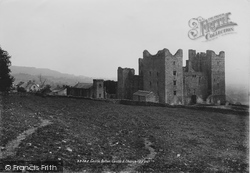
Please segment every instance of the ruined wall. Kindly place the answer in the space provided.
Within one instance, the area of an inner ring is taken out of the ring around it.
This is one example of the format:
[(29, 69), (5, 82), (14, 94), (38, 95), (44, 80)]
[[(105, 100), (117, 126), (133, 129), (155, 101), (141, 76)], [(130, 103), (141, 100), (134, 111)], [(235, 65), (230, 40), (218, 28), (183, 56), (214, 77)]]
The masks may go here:
[(183, 56), (182, 54), (182, 50), (178, 50), (175, 55), (171, 54), (168, 49), (164, 49), (159, 51), (156, 55), (151, 55), (146, 49), (143, 53), (143, 59), (139, 59), (139, 72), (143, 77), (143, 89), (149, 91), (153, 91), (158, 98), (160, 103), (177, 104), (181, 104), (183, 100), (182, 101), (183, 93), (183, 81), (182, 60)]
[[(207, 95), (207, 86), (208, 88), (207, 77), (201, 72), (184, 72), (184, 77), (183, 81), (184, 89), (183, 93), (184, 95), (184, 104), (188, 104), (203, 103), (206, 101)], [(194, 99), (196, 100), (193, 100)]]
[(212, 102), (215, 103), (219, 102), (221, 103), (225, 102), (225, 54), (222, 50), (217, 56), (213, 51), (207, 51), (209, 57), (211, 57), (211, 95), (213, 95), (214, 96)]
[(164, 52), (162, 51), (160, 51), (155, 55), (154, 56), (150, 54), (146, 49), (143, 53), (143, 59), (139, 60), (140, 63), (139, 68), (139, 73), (142, 74), (143, 84), (143, 90), (150, 91), (154, 92), (157, 97), (159, 98), (159, 102), (164, 102), (165, 104), (165, 59)]
[(123, 68), (119, 67), (118, 70), (118, 82), (117, 93), (118, 99), (129, 99), (129, 95), (131, 94), (130, 91), (131, 82), (135, 72), (134, 69), (128, 68)]
[(195, 50), (189, 50), (188, 57), (189, 58), (186, 62), (186, 67), (183, 68), (183, 76), (184, 74), (183, 83), (184, 87), (183, 88), (184, 100), (184, 104), (189, 104), (204, 103), (209, 94), (208, 91), (208, 81), (209, 65), (209, 59), (207, 59), (207, 55), (204, 53), (197, 53), (197, 55)]
[(225, 93), (225, 69), (224, 52), (220, 52), (217, 56), (213, 51), (207, 50), (206, 53), (201, 52), (196, 54), (196, 50), (189, 50), (189, 60), (186, 61), (186, 67), (183, 68), (184, 76), (183, 83), (184, 81), (184, 96), (185, 104), (190, 104), (194, 102), (194, 96), (196, 96), (196, 100), (195, 103), (201, 102), (205, 102), (209, 98), (211, 102), (217, 102), (219, 98), (219, 100), (223, 102)]
[(138, 75), (134, 75), (132, 78), (131, 92), (133, 96), (133, 92), (134, 93), (139, 90), (143, 90), (143, 83), (142, 76)]
[(165, 103), (172, 104), (182, 104), (183, 100), (183, 68), (182, 70), (183, 54), (181, 49), (180, 49), (173, 55), (166, 49), (164, 49), (165, 55), (165, 92), (165, 99), (166, 97)]
[(118, 78), (117, 93), (118, 99), (133, 99), (133, 93), (139, 90), (143, 90), (142, 77), (138, 75), (135, 75), (135, 73), (134, 69), (128, 68), (123, 68), (119, 67), (118, 70)]

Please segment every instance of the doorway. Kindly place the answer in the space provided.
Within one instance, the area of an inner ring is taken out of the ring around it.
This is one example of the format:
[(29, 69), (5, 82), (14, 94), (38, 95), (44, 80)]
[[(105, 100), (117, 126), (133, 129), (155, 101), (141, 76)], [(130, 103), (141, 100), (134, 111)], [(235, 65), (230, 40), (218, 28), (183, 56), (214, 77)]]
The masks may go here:
[(192, 95), (191, 98), (191, 104), (196, 104), (197, 102), (197, 96), (196, 95)]

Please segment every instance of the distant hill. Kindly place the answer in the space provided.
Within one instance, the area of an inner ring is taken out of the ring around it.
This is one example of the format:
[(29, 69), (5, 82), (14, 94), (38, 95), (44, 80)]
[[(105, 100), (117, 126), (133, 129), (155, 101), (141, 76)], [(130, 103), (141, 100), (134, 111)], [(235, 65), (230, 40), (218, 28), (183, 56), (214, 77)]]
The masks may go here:
[(88, 77), (84, 76), (77, 76), (69, 74), (63, 73), (57, 71), (44, 68), (26, 67), (16, 66), (12, 66), (10, 67), (12, 76), (14, 76), (15, 80), (14, 83), (16, 84), (20, 82), (21, 81), (25, 82), (31, 80), (35, 80), (38, 84), (39, 82), (39, 77), (41, 74), (42, 78), (46, 79), (46, 84), (50, 84), (51, 86), (62, 85), (70, 85), (70, 86), (74, 85), (78, 82), (91, 83), (93, 82), (93, 78)]

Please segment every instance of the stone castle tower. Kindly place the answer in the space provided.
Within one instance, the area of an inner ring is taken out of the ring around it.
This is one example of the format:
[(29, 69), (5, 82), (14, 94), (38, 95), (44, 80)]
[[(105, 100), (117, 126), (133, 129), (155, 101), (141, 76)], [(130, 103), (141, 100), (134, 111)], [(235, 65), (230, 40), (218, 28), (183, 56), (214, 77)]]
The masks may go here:
[(93, 79), (93, 98), (104, 98), (104, 80), (102, 79)]
[(183, 67), (183, 71), (184, 77), (183, 81), (184, 85), (184, 104), (200, 102), (205, 101), (214, 103), (221, 102), (225, 102), (225, 54), (222, 50), (217, 56), (212, 50), (207, 50), (206, 53), (198, 53), (194, 50), (189, 50), (189, 60), (186, 61), (186, 67)]
[(183, 54), (180, 48), (173, 56), (168, 49), (159, 50), (156, 55), (151, 55), (146, 49), (143, 53), (143, 58), (139, 58), (139, 75), (135, 75), (134, 69), (124, 68), (118, 67), (118, 89), (117, 94), (119, 99), (132, 99), (134, 92), (141, 90), (152, 91), (157, 97), (156, 102), (172, 104), (190, 104), (210, 102), (211, 103), (225, 102), (225, 56), (224, 52), (220, 52), (218, 56), (212, 51), (209, 50), (205, 53), (197, 53), (193, 50), (189, 50), (189, 60), (186, 61), (186, 67), (182, 67), (183, 61)]
[(119, 67), (118, 70), (118, 84), (117, 88), (118, 92), (117, 93), (117, 97), (121, 99), (132, 99), (133, 95), (133, 93), (139, 90), (141, 90), (143, 89), (142, 82), (142, 77), (143, 76), (135, 75), (135, 70), (130, 68), (123, 68)]

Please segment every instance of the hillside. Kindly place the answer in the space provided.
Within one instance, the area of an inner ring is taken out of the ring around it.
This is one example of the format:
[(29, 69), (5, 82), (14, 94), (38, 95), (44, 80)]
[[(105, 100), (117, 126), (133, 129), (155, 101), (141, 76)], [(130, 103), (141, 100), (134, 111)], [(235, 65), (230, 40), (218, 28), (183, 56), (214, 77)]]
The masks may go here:
[(39, 82), (39, 78), (37, 78), (41, 75), (45, 80), (46, 78), (46, 83), (52, 85), (52, 86), (57, 85), (75, 85), (77, 82), (92, 83), (93, 79), (93, 78), (88, 77), (84, 76), (77, 76), (69, 74), (62, 73), (57, 71), (44, 68), (27, 67), (15, 66), (11, 66), (10, 69), (11, 69), (11, 73), (14, 77), (15, 78), (15, 82), (13, 83), (20, 83), (18, 82), (23, 81), (25, 82), (29, 80), (34, 80), (38, 82)]

